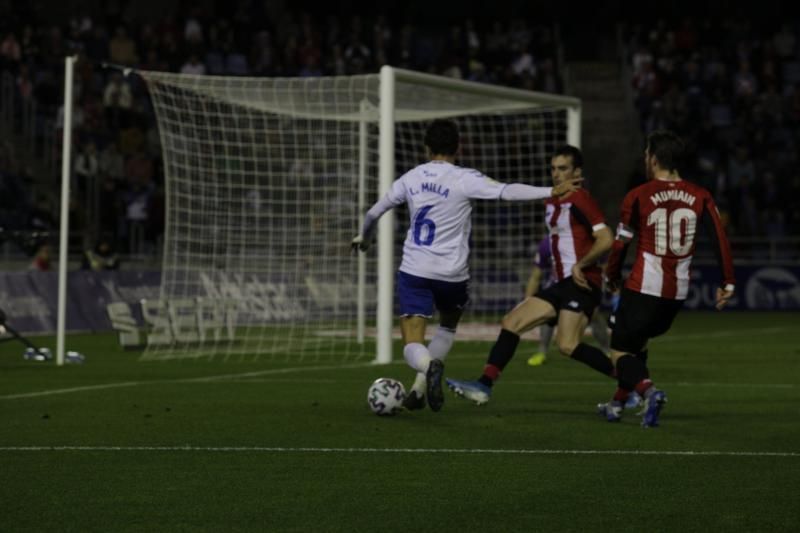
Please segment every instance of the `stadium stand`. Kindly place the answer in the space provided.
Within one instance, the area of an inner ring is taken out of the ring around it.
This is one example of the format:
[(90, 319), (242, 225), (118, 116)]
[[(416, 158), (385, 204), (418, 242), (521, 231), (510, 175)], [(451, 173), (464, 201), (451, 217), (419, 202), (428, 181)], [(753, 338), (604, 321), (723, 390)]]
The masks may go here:
[(645, 134), (657, 128), (673, 129), (687, 139), (691, 155), (687, 163), (687, 173), (713, 192), (734, 236), (783, 238), (800, 233), (800, 175), (797, 171), (797, 144), (800, 139), (800, 54), (796, 22), (786, 21), (762, 26), (746, 19), (686, 17), (672, 23), (662, 20), (650, 25), (633, 25), (626, 30), (625, 41), (641, 129)]
[(471, 18), (453, 22), (441, 36), (432, 27), (392, 20), (380, 14), (373, 17), (334, 15), (320, 16), (240, 2), (214, 10), (202, 7), (170, 11), (133, 24), (126, 15), (134, 1), (115, 9), (70, 17), (66, 24), (56, 23), (18, 3), (5, 4), (0, 48), (4, 131), (11, 133), (0, 152), (3, 198), (9, 205), (3, 216), (28, 226), (35, 203), (53, 219), (58, 203), (52, 192), (58, 189), (62, 115), (63, 55), (78, 52), (74, 142), (75, 147), (70, 250), (79, 254), (101, 234), (113, 235), (117, 249), (126, 254), (155, 254), (163, 231), (163, 181), (159, 140), (151, 105), (143, 83), (135, 76), (123, 77), (118, 70), (101, 68), (104, 62), (152, 70), (235, 76), (314, 76), (376, 72), (383, 63), (465, 79), (552, 92), (562, 91), (553, 26), (521, 18), (480, 26)]
[[(383, 63), (465, 79), (550, 92), (564, 92), (567, 80), (561, 31), (568, 34), (575, 21), (529, 15), (513, 16), (501, 10), (495, 19), (478, 18), (471, 2), (447, 21), (445, 32), (436, 17), (393, 16), (364, 9), (351, 16), (344, 12), (304, 11), (286, 3), (202, 2), (195, 6), (169, 0), (161, 10), (148, 10), (143, 3), (129, 1), (96, 6), (65, 18), (15, 1), (0, 5), (0, 166), (0, 226), (54, 230), (61, 152), (63, 57), (69, 53), (80, 53), (75, 96), (74, 167), (70, 249), (78, 256), (102, 234), (110, 234), (121, 254), (145, 257), (157, 255), (163, 232), (163, 175), (160, 146), (151, 104), (142, 80), (101, 66), (107, 62), (151, 70), (236, 76), (316, 76), (375, 72)], [(768, 22), (770, 18), (687, 16), (680, 19), (654, 21), (640, 12), (636, 22), (623, 24), (619, 48), (630, 75), (631, 94), (642, 135), (660, 126), (674, 129), (688, 140), (691, 155), (686, 172), (716, 195), (734, 243), (765, 236), (778, 241), (800, 234), (800, 174), (796, 173), (800, 122), (800, 57), (796, 19)], [(604, 207), (615, 211), (617, 190)], [(573, 65), (572, 93), (580, 92), (574, 84), (579, 65)], [(640, 172), (631, 175), (629, 186), (643, 178)], [(14, 250), (6, 244), (6, 256)]]

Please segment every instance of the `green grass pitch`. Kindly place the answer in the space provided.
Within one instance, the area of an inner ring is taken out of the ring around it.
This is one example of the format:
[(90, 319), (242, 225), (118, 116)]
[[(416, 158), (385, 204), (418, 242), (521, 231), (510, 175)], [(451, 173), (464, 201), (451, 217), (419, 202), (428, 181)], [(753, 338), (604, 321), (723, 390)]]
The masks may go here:
[[(139, 362), (138, 354), (120, 350), (112, 334), (69, 336), (66, 345), (86, 354), (86, 364), (62, 367), (23, 360), (21, 343), (0, 343), (0, 528), (1, 532), (76, 531), (220, 532), (233, 531), (400, 531), (522, 531), (800, 531), (800, 322), (798, 314), (682, 313), (669, 334), (652, 342), (649, 355), (652, 377), (670, 396), (659, 428), (641, 429), (633, 412), (619, 424), (610, 424), (595, 414), (595, 404), (608, 398), (615, 385), (584, 366), (552, 353), (546, 365), (532, 369), (524, 363), (535, 347), (524, 341), (486, 406), (478, 407), (448, 394), (442, 412), (423, 411), (382, 418), (369, 413), (365, 400), (368, 385), (378, 377), (394, 377), (409, 385), (413, 374), (401, 360), (385, 367), (357, 363), (194, 360)], [(481, 371), (490, 342), (456, 342), (447, 362), (446, 376), (474, 379)], [(52, 348), (52, 339), (37, 339)]]

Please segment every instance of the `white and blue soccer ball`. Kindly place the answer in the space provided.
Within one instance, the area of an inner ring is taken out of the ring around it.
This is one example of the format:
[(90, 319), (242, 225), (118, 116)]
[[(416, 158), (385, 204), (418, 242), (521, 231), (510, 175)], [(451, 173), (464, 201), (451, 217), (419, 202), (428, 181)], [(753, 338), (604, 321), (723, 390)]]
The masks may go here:
[(382, 416), (390, 416), (395, 414), (402, 409), (402, 404), (406, 396), (406, 392), (402, 383), (392, 378), (377, 378), (371, 385), (368, 391), (367, 402), (371, 410), (376, 414)]

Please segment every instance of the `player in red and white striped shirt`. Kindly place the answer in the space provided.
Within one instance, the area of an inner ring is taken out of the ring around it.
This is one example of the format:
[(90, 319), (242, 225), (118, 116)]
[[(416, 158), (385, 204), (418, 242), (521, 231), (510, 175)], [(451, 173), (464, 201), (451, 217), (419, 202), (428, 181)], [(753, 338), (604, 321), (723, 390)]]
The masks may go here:
[[(502, 319), (502, 329), (495, 344), (491, 350), (482, 374), (477, 381), (446, 379), (448, 387), (458, 395), (479, 404), (487, 403), (491, 395), (492, 386), (513, 356), (523, 333), (541, 324), (557, 325), (556, 342), (562, 354), (583, 363), (608, 376), (613, 375), (613, 365), (604, 352), (594, 346), (581, 342), (582, 335), (601, 299), (602, 274), (597, 262), (611, 247), (613, 236), (597, 203), (586, 190), (582, 189), (546, 200), (546, 221), (551, 241), (552, 265), (552, 285), (523, 300)], [(576, 147), (566, 146), (556, 151), (551, 161), (551, 173), (555, 184), (580, 178), (582, 170), (582, 154)]]
[(717, 291), (717, 308), (721, 310), (734, 294), (734, 272), (730, 247), (714, 201), (706, 189), (682, 179), (677, 170), (678, 163), (683, 153), (683, 141), (672, 132), (656, 131), (648, 136), (645, 160), (648, 182), (630, 191), (623, 201), (617, 234), (606, 269), (607, 285), (612, 292), (620, 286), (621, 270), (629, 243), (634, 236), (638, 236), (638, 246), (632, 271), (626, 280), (614, 319), (611, 343), (611, 352), (620, 386), (611, 402), (597, 406), (609, 421), (618, 421), (627, 395), (634, 390), (646, 399), (642, 426), (658, 426), (658, 418), (666, 398), (664, 392), (653, 387), (646, 365), (646, 348), (648, 340), (667, 332), (688, 294), (691, 261), (694, 253), (698, 227), (703, 224), (707, 229), (722, 269), (722, 282)]

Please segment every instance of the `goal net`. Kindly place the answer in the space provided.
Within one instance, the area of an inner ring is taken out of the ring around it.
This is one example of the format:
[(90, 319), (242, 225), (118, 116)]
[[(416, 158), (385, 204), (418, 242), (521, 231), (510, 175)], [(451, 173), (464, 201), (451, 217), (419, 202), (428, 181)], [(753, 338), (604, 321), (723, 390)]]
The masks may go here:
[[(424, 128), (435, 118), (453, 118), (463, 134), (459, 165), (473, 167), (498, 180), (543, 185), (549, 184), (549, 156), (557, 146), (578, 138), (579, 100), (498, 87), (384, 67), (380, 74), (321, 78), (236, 78), (141, 71), (153, 101), (161, 137), (165, 170), (166, 223), (160, 300), (142, 303), (142, 312), (151, 327), (144, 359), (206, 356), (321, 361), (390, 360), (396, 329), (393, 319), (394, 276), (408, 222), (404, 207), (385, 214), (380, 223), (377, 249), (354, 256), (349, 243), (358, 232), (365, 212), (404, 171), (424, 162)], [(470, 338), (483, 327), (496, 335), (498, 318), (522, 297), (536, 244), (543, 234), (541, 203), (477, 201), (473, 210), (471, 307), (456, 338)]]

